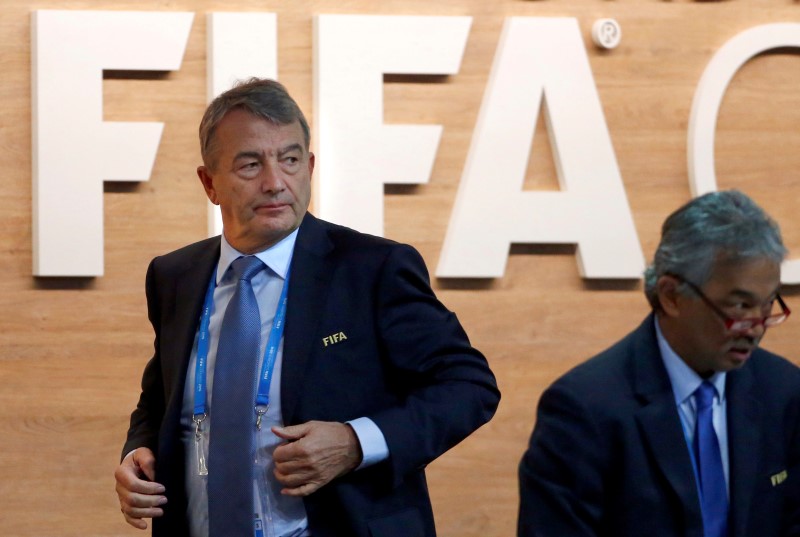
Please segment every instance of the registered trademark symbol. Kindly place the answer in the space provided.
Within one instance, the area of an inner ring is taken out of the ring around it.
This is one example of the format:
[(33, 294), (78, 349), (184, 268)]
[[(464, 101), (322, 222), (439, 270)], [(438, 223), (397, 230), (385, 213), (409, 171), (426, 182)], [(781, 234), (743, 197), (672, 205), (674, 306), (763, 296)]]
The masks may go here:
[(592, 37), (593, 41), (598, 47), (609, 50), (613, 49), (619, 45), (621, 38), (621, 28), (616, 19), (606, 18), (596, 20), (592, 28)]

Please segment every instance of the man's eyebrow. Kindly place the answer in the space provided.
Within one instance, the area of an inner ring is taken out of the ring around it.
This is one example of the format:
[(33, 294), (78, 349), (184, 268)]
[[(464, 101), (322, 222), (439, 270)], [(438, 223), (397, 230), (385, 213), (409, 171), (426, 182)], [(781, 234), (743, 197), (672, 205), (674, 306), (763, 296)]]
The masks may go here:
[[(752, 292), (742, 289), (733, 289), (729, 294), (730, 296), (754, 301), (760, 298)], [(776, 287), (769, 296), (773, 297), (779, 293), (780, 287)]]
[(278, 156), (279, 158), (284, 156), (288, 153), (295, 151), (299, 151), (299, 152), (303, 153), (303, 146), (298, 143), (294, 143), (283, 148), (278, 151)]
[(252, 159), (263, 160), (263, 153), (256, 151), (242, 151), (237, 153), (234, 158), (234, 162), (243, 159)]

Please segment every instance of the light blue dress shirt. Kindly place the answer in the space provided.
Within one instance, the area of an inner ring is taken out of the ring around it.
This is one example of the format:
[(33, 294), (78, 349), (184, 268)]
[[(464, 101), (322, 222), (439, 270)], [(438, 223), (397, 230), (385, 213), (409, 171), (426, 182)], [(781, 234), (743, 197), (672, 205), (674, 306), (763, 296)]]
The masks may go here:
[[(298, 537), (309, 536), (307, 517), (302, 499), (280, 494), (281, 486), (274, 478), (272, 472), (272, 452), (282, 441), (270, 431), (271, 426), (282, 426), (280, 386), (284, 342), (281, 338), (269, 392), (270, 407), (263, 418), (261, 431), (256, 433), (258, 463), (255, 467), (254, 492), (254, 512), (262, 522), (265, 537)], [(208, 517), (207, 476), (198, 475), (197, 450), (195, 440), (195, 428), (192, 420), (198, 335), (196, 334), (188, 368), (183, 400), (181, 420), (181, 436), (186, 455), (186, 486), (191, 537), (208, 537)], [(263, 252), (255, 254), (268, 267), (252, 278), (252, 286), (258, 301), (261, 320), (261, 341), (259, 371), (285, 277), (288, 271), (297, 235), (296, 231)], [(207, 395), (209, 408), (213, 408), (213, 375), (217, 346), (224, 312), (235, 290), (235, 283), (227, 270), (233, 261), (243, 255), (232, 247), (222, 235), (221, 253), (217, 268), (217, 279), (209, 326), (210, 335), (207, 368)], [(363, 459), (359, 469), (386, 459), (390, 453), (383, 434), (371, 419), (364, 417), (349, 422), (361, 444)], [(209, 416), (203, 423), (204, 452), (208, 453), (208, 442), (213, 426)], [(291, 295), (287, 307), (291, 308)]]
[[(693, 394), (704, 380), (682, 360), (665, 339), (659, 325), (658, 316), (655, 322), (657, 339), (663, 362), (667, 371), (683, 428), (688, 448), (691, 456), (696, 422), (696, 403)], [(729, 460), (727, 426), (727, 407), (725, 394), (726, 372), (718, 372), (708, 379), (716, 387), (716, 394), (713, 401), (713, 426), (719, 442), (726, 484), (729, 490)]]

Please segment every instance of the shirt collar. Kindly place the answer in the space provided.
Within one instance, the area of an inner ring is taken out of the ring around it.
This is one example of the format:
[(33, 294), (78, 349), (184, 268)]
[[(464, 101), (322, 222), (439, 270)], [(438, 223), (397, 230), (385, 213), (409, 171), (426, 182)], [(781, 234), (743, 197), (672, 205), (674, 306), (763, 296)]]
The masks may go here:
[[(671, 347), (661, 331), (657, 315), (654, 322), (659, 349), (672, 386), (676, 404), (681, 405), (693, 395), (704, 379), (688, 366)], [(715, 387), (721, 404), (725, 402), (725, 372), (716, 372), (709, 380)]]
[[(284, 280), (288, 272), (299, 228), (298, 228), (282, 240), (263, 251), (253, 254), (257, 257), (276, 274)], [(240, 257), (246, 255), (240, 252), (230, 245), (226, 239), (223, 232), (221, 239), (221, 248), (216, 277), (216, 284), (219, 285), (227, 271), (231, 263)]]

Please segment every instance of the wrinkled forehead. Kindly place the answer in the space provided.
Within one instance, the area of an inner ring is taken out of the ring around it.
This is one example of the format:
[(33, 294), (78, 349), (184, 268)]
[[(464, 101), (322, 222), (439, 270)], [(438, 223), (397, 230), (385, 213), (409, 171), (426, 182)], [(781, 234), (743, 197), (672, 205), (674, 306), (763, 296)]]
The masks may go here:
[(708, 279), (704, 286), (705, 288), (724, 295), (734, 294), (747, 295), (757, 298), (765, 298), (775, 293), (780, 287), (781, 266), (779, 262), (767, 256), (743, 257), (735, 255), (718, 255), (710, 270)]

